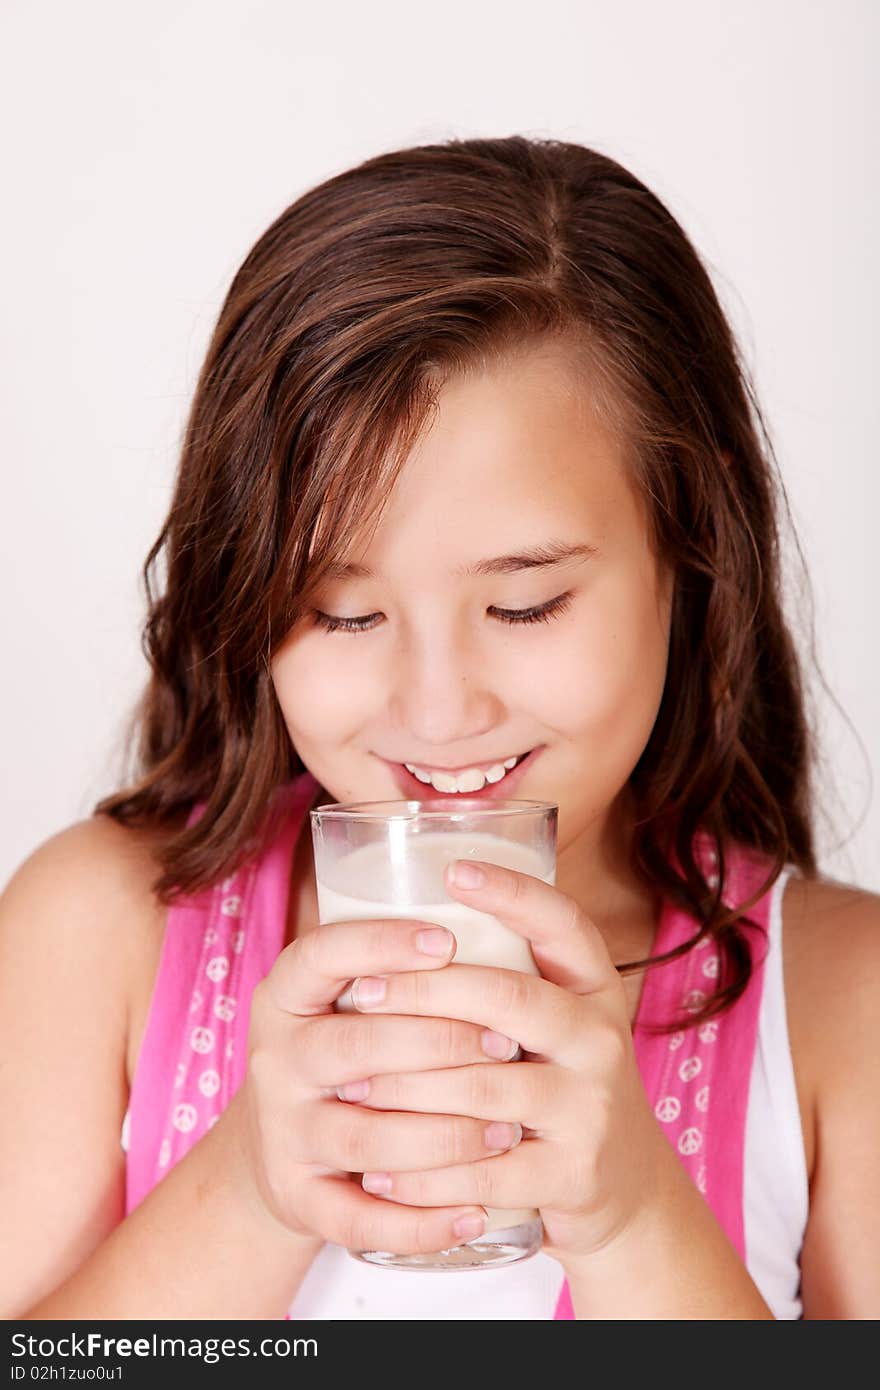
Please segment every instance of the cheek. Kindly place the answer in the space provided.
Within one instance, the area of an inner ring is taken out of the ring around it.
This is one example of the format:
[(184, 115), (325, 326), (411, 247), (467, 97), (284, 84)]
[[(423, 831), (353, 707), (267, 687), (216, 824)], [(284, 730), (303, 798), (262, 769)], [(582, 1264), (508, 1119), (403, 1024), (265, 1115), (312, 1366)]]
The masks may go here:
[(332, 636), (322, 640), (320, 634), (315, 637), (305, 636), (288, 642), (276, 655), (271, 664), (272, 676), (278, 702), (288, 730), (294, 739), (319, 739), (344, 735), (346, 725), (362, 704), (358, 687), (364, 676), (342, 651), (347, 639), (342, 636), (337, 647)]
[(552, 666), (553, 678), (544, 684), (544, 699), (557, 710), (550, 723), (562, 732), (610, 741), (608, 747), (625, 745), (634, 747), (636, 761), (655, 721), (664, 687), (669, 635), (652, 593), (624, 583), (609, 583), (583, 600), (583, 620), (560, 638)]

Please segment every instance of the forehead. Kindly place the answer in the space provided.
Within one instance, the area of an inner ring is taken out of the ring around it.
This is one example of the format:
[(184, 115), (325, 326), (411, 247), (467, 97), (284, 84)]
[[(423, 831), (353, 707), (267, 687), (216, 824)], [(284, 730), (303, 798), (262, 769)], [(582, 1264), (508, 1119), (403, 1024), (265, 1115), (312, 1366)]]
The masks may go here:
[(376, 526), (367, 539), (347, 549), (345, 558), (387, 571), (400, 564), (447, 562), (450, 570), (508, 544), (543, 542), (551, 536), (600, 544), (603, 537), (642, 526), (641, 507), (624, 461), (623, 445), (595, 409), (588, 377), (562, 349), (551, 347), (523, 352), (480, 370), (451, 378), (438, 389), (436, 407), (407, 457)]

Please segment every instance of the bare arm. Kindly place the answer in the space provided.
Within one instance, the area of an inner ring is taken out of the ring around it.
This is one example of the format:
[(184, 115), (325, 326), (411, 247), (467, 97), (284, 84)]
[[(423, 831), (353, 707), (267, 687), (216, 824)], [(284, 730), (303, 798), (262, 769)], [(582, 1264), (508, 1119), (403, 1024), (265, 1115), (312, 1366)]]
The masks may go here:
[(282, 1319), (323, 1242), (286, 1230), (271, 1218), (253, 1193), (238, 1138), (238, 1112), (242, 1095), (239, 1090), (212, 1129), (179, 1162), (69, 1279), (21, 1316), (30, 1319), (138, 1318)]
[(791, 993), (790, 1027), (795, 1061), (801, 1058), (815, 1090), (815, 1160), (810, 1182), (810, 1211), (801, 1258), (803, 1313), (804, 1319), (857, 1320), (880, 1318), (880, 1091), (877, 1084), (877, 1062), (880, 1057), (880, 896), (845, 884), (811, 884), (786, 914), (790, 961), (787, 972), (796, 984)]
[[(804, 1320), (876, 1319), (880, 1314), (880, 1180), (880, 1095), (875, 1078), (880, 1051), (880, 896), (838, 882), (791, 880), (784, 894), (785, 985), (790, 1037), (797, 1077), (816, 1136), (816, 1154), (810, 1184), (810, 1209), (800, 1260)], [(616, 1244), (568, 1271), (573, 1307), (578, 1319), (620, 1316), (669, 1319), (767, 1319), (773, 1315), (715, 1219), (670, 1149), (671, 1163), (653, 1214)]]
[(0, 1316), (40, 1318), (282, 1317), (325, 1239), (351, 1248), (430, 1252), (462, 1240), (455, 1221), (474, 1214), (474, 1203), (419, 1209), (372, 1197), (346, 1176), (367, 1167), (416, 1168), (440, 1152), (456, 1162), (489, 1153), (485, 1124), (470, 1117), (374, 1115), (337, 1098), (338, 1085), (398, 1069), (403, 1055), (415, 1069), (504, 1064), (486, 1050), (482, 1026), (445, 1019), (351, 1017), (332, 1008), (343, 986), (358, 975), (445, 968), (455, 944), (449, 932), (433, 933), (413, 919), (335, 923), (284, 948), (252, 997), (247, 1078), (218, 1121), (127, 1218), (124, 1214), (124, 1165), (119, 1135), (126, 1102), (127, 1007), (163, 919), (156, 917), (149, 886), (156, 875), (149, 842), (97, 819), (64, 830), (27, 861), (0, 899), (0, 1112), (17, 1118), (0, 1131), (0, 1189), (15, 1195), (0, 1210)]
[(0, 1125), (0, 1248), (0, 1316), (11, 1318), (282, 1317), (321, 1242), (278, 1224), (259, 1202), (242, 1161), (238, 1126), (241, 1090), (209, 1133), (177, 1164), (128, 1218), (124, 1216), (125, 1162), (119, 1131), (128, 1099), (125, 1059), (131, 970), (141, 968), (143, 932), (156, 926), (150, 885), (156, 869), (145, 841), (100, 817), (70, 826), (38, 848), (18, 870), (0, 897), (0, 1114), (15, 1118)]
[(604, 1249), (580, 1261), (569, 1261), (566, 1270), (576, 1319), (725, 1320), (773, 1320), (773, 1315), (712, 1212), (670, 1146), (665, 1174), (658, 1177), (657, 1202), (640, 1223)]

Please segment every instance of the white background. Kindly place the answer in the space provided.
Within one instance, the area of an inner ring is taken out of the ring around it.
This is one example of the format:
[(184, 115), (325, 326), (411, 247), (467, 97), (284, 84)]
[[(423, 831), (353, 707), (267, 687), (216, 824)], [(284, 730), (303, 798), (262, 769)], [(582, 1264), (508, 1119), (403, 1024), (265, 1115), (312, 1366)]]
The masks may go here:
[[(664, 200), (700, 250), (745, 351), (773, 437), (815, 598), (816, 653), (831, 694), (813, 679), (826, 767), (819, 786), (819, 848), (825, 873), (880, 891), (880, 813), (871, 778), (880, 763), (878, 627), (877, 478), (877, 112), (868, 82), (876, 69), (879, 6), (872, 0), (580, 0), (515, 9), (503, 0), (311, 5), (275, 1), (153, 0), (149, 3), (5, 1), (0, 17), (0, 120), (4, 134), (2, 248), (3, 539), (1, 549), (3, 793), (0, 809), (0, 881), (42, 840), (80, 817), (117, 785), (118, 738), (147, 671), (138, 644), (144, 608), (139, 569), (165, 515), (183, 422), (216, 313), (236, 267), (270, 221), (307, 188), (370, 155), (414, 143), (480, 134), (550, 136), (589, 144), (625, 164)], [(787, 582), (790, 618), (808, 648), (810, 613), (794, 568)]]

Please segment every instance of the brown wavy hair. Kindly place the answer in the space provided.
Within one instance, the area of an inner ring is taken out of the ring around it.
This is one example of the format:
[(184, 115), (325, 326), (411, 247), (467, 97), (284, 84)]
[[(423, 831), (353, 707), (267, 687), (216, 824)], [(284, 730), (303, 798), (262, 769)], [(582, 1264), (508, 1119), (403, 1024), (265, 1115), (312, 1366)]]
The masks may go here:
[[(94, 807), (123, 825), (165, 827), (155, 892), (165, 904), (218, 881), (255, 852), (269, 832), (275, 790), (304, 769), (282, 720), (270, 674), (271, 655), (307, 607), (334, 556), (373, 525), (446, 377), (487, 363), (531, 342), (558, 339), (574, 353), (605, 423), (613, 428), (648, 506), (651, 544), (676, 575), (666, 684), (655, 726), (630, 780), (636, 809), (632, 864), (642, 881), (689, 912), (720, 945), (722, 966), (716, 991), (687, 1024), (721, 1013), (741, 995), (753, 967), (747, 911), (758, 899), (726, 904), (725, 848), (735, 839), (769, 858), (765, 893), (788, 861), (815, 877), (811, 781), (817, 749), (796, 648), (783, 611), (777, 506), (785, 494), (755, 392), (709, 275), (684, 231), (657, 196), (615, 160), (577, 143), (515, 137), (454, 140), (381, 154), (312, 188), (281, 213), (245, 257), (222, 306), (190, 407), (170, 510), (143, 568), (148, 610), (141, 640), (151, 673), (128, 730), (128, 753), (138, 743), (125, 786)], [(692, 841), (706, 834), (718, 857), (716, 886), (703, 876)], [(691, 942), (671, 953), (619, 966), (624, 973), (680, 955)], [(186, 829), (185, 814), (197, 799), (207, 802), (203, 818)]]

